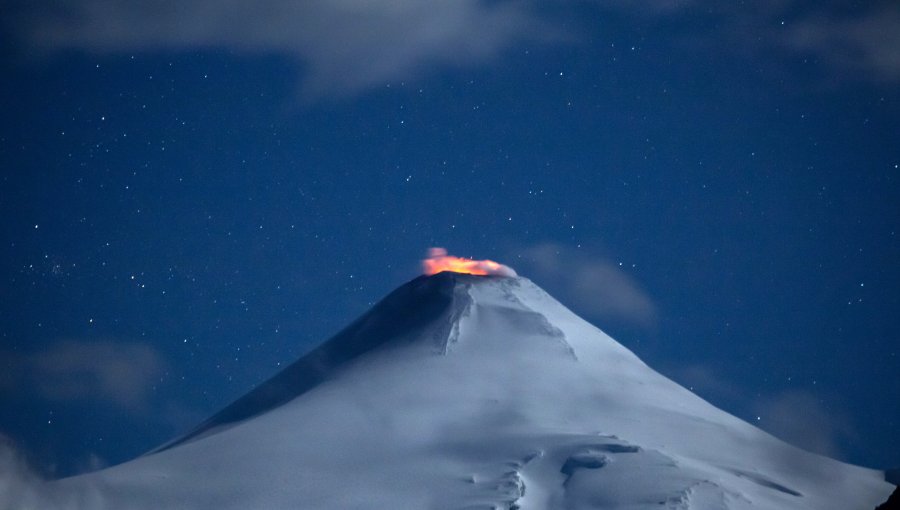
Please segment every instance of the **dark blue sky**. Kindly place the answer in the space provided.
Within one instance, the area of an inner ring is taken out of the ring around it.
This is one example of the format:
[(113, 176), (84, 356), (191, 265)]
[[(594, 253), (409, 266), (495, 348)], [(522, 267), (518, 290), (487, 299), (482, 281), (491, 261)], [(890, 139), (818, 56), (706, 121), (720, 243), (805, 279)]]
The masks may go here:
[(274, 0), (227, 8), (211, 0), (151, 2), (143, 7), (107, 0), (13, 2), (3, 3), (0, 64), (0, 434), (10, 437), (47, 475), (62, 475), (132, 458), (187, 430), (334, 333), (391, 290), (418, 274), (418, 261), (430, 245), (508, 264), (625, 344), (651, 365), (726, 410), (806, 448), (874, 468), (900, 465), (900, 162), (900, 9), (895, 2), (779, 2), (763, 7), (725, 6), (707, 0), (630, 2), (293, 2)]

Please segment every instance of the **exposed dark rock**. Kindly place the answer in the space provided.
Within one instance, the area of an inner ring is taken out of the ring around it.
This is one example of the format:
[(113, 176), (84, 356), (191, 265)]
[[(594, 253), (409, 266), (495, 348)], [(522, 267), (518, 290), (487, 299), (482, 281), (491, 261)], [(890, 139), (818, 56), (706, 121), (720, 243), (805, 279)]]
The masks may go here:
[(889, 469), (885, 471), (885, 480), (889, 483), (900, 486), (900, 468), (896, 468), (894, 469)]
[(900, 487), (897, 487), (886, 502), (878, 506), (875, 510), (900, 510)]

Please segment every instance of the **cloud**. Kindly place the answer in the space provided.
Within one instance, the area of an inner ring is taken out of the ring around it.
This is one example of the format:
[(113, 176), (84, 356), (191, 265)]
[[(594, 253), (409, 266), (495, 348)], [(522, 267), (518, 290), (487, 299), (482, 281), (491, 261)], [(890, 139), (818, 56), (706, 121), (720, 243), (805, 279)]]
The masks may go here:
[(109, 507), (97, 485), (90, 482), (83, 484), (77, 489), (55, 487), (47, 483), (49, 481), (41, 476), (30, 466), (11, 440), (0, 431), (0, 510), (20, 510), (31, 509), (54, 510), (77, 509), (100, 509)]
[[(151, 0), (143, 3), (124, 0), (13, 0), (3, 19), (30, 53), (53, 53), (72, 50), (101, 54), (126, 54), (145, 51), (172, 51), (223, 50), (242, 55), (278, 55), (295, 62), (300, 78), (300, 95), (306, 101), (354, 96), (389, 83), (416, 79), (436, 69), (485, 65), (498, 60), (519, 43), (587, 42), (590, 25), (572, 35), (589, 6), (642, 26), (655, 25), (659, 35), (688, 39), (691, 45), (711, 52), (727, 47), (739, 57), (747, 53), (795, 57), (809, 55), (827, 64), (839, 76), (895, 82), (900, 80), (900, 3), (880, 0), (859, 8), (851, 15), (836, 12), (828, 4), (781, 0), (758, 4), (714, 2), (710, 0), (604, 0), (591, 3), (541, 2), (534, 0), (440, 0), (432, 2), (417, 0), (260, 0), (252, 3), (233, 0)], [(691, 27), (681, 34), (669, 21), (678, 17), (677, 27)], [(701, 27), (687, 22), (694, 18), (703, 20)]]
[(147, 344), (105, 340), (80, 341), (66, 340), (55, 344), (46, 350), (18, 357), (14, 363), (10, 362), (14, 369), (10, 370), (2, 389), (7, 390), (26, 387), (45, 399), (66, 401), (71, 400), (94, 399), (104, 400), (131, 410), (145, 409), (153, 384), (157, 382), (166, 364), (159, 353)]
[(755, 403), (754, 410), (761, 420), (756, 423), (767, 431), (785, 441), (808, 451), (839, 459), (841, 455), (839, 443), (842, 438), (855, 435), (849, 420), (843, 414), (830, 409), (819, 399), (808, 391), (794, 389), (761, 399)]
[(740, 398), (742, 392), (735, 384), (722, 378), (711, 368), (700, 364), (695, 364), (679, 367), (674, 367), (666, 370), (667, 374), (683, 386), (703, 397), (714, 401), (733, 400)]
[(869, 10), (848, 18), (840, 18), (817, 14), (793, 24), (782, 39), (787, 47), (799, 53), (810, 53), (838, 68), (853, 73), (856, 77), (892, 82), (900, 81), (900, 4), (893, 2)]
[(515, 270), (508, 266), (489, 260), (476, 260), (448, 255), (447, 250), (439, 247), (433, 247), (428, 250), (428, 256), (422, 260), (422, 269), (425, 274), (430, 275), (445, 271), (451, 271), (464, 273), (510, 277), (518, 276)]
[(808, 451), (834, 458), (841, 458), (842, 452), (839, 445), (843, 439), (853, 438), (856, 434), (852, 421), (845, 413), (829, 405), (808, 390), (789, 388), (766, 395), (757, 394), (750, 398), (750, 392), (724, 377), (711, 367), (700, 364), (681, 367), (672, 367), (665, 372), (680, 384), (716, 405), (731, 408), (757, 426), (788, 443)]
[(680, 12), (697, 4), (702, 3), (701, 0), (642, 0), (638, 1), (632, 0), (599, 0), (597, 3), (603, 8), (628, 11), (640, 16), (645, 17), (663, 16)]
[(720, 48), (724, 42), (733, 41), (737, 44), (733, 51), (779, 55), (791, 58), (809, 56), (825, 63), (837, 77), (886, 82), (900, 82), (900, 2), (877, 0), (850, 10), (820, 2), (806, 3), (795, 0), (774, 0), (763, 3), (715, 2), (711, 0), (653, 1), (638, 8), (634, 2), (618, 0), (604, 6), (625, 9), (663, 22), (673, 15), (697, 13), (719, 17), (714, 29), (700, 32), (692, 32), (689, 39), (700, 47)]
[(11, 510), (15, 508), (40, 508), (42, 479), (32, 470), (28, 466), (24, 460), (15, 449), (11, 440), (0, 433), (0, 510)]
[[(541, 2), (534, 0), (441, 0), (429, 3), (418, 0), (260, 0), (254, 3), (229, 0), (151, 0), (143, 3), (124, 0), (14, 0), (5, 11), (4, 23), (16, 33), (29, 52), (83, 51), (100, 54), (118, 54), (151, 51), (223, 50), (245, 55), (279, 55), (295, 62), (301, 78), (301, 97), (307, 101), (354, 96), (392, 82), (411, 80), (441, 68), (483, 65), (496, 61), (517, 44), (575, 42), (580, 36), (566, 34), (583, 19), (586, 6), (656, 28), (659, 34), (689, 40), (691, 47), (714, 52), (726, 47), (738, 57), (749, 54), (789, 57), (810, 56), (825, 63), (837, 77), (893, 82), (900, 81), (900, 3), (878, 0), (847, 13), (825, 3), (805, 3), (794, 0), (774, 0), (764, 3), (725, 3), (708, 0), (604, 0), (591, 3)], [(688, 30), (679, 34), (669, 21), (675, 18)], [(703, 26), (683, 22), (700, 19)]]
[[(106, 461), (85, 443), (70, 444), (61, 456), (49, 455), (51, 449), (60, 448), (56, 441), (46, 442), (45, 432), (35, 435), (24, 431), (27, 424), (34, 422), (35, 402), (40, 402), (51, 410), (63, 403), (63, 412), (54, 415), (54, 423), (67, 428), (66, 434), (70, 436), (78, 425), (64, 416), (86, 403), (106, 416), (116, 416), (120, 419), (148, 421), (165, 425), (156, 412), (159, 402), (152, 389), (158, 384), (167, 364), (159, 352), (146, 343), (108, 340), (61, 340), (33, 353), (0, 352), (0, 373), (0, 400), (8, 400), (14, 407), (6, 414), (8, 432), (24, 442), (20, 445), (33, 455), (29, 458), (43, 475), (52, 477), (95, 470), (107, 465)], [(35, 491), (30, 490), (44, 479), (26, 465), (9, 440), (0, 431), (0, 510), (5, 510), (3, 498), (4, 491), (11, 495), (11, 501), (28, 501)], [(46, 504), (35, 504), (26, 508), (57, 508)], [(16, 411), (18, 405), (24, 406), (20, 420)], [(20, 505), (5, 503), (14, 508), (24, 508)], [(4, 480), (10, 485), (6, 488), (2, 487)]]
[(579, 313), (597, 319), (616, 322), (649, 330), (655, 328), (657, 320), (657, 308), (653, 301), (641, 288), (635, 279), (614, 262), (552, 243), (546, 243), (531, 247), (521, 252), (519, 259), (520, 273), (531, 277), (553, 294), (559, 297)]
[(527, 0), (443, 0), (428, 2), (417, 0), (374, 1), (370, 0), (261, 0), (254, 2), (227, 0), (152, 0), (144, 3), (125, 0), (38, 0), (25, 2), (16, 10), (18, 31), (25, 41), (46, 51), (77, 50), (101, 53), (121, 53), (148, 50), (192, 51), (201, 48), (222, 49), (248, 54), (275, 54), (290, 57), (304, 68), (302, 91), (307, 98), (352, 95), (387, 82), (414, 78), (431, 65), (464, 66), (489, 62), (518, 41), (559, 40), (562, 32), (537, 13), (537, 3)]

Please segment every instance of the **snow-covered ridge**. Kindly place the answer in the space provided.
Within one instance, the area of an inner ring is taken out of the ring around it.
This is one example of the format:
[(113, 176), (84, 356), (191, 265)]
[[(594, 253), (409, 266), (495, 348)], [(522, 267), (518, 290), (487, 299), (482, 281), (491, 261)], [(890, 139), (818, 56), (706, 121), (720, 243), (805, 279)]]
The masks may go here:
[(155, 453), (103, 471), (50, 484), (46, 490), (47, 500), (80, 508), (151, 509), (411, 508), (588, 509), (871, 509), (888, 497), (893, 487), (884, 481), (882, 472), (849, 465), (799, 450), (720, 410), (650, 368), (613, 339), (571, 312), (527, 279), (441, 273), (404, 284), (337, 335), (204, 423), (190, 434)]

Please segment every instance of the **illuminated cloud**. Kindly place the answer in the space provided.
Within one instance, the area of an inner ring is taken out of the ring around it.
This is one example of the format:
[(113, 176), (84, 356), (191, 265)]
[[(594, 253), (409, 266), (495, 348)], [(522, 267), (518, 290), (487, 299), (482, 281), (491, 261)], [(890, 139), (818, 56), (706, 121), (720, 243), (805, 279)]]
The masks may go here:
[(427, 275), (431, 275), (446, 271), (479, 275), (487, 275), (513, 277), (517, 276), (516, 272), (511, 268), (505, 265), (489, 260), (476, 260), (448, 255), (447, 250), (443, 248), (431, 248), (428, 253), (428, 257), (422, 261), (423, 273)]

